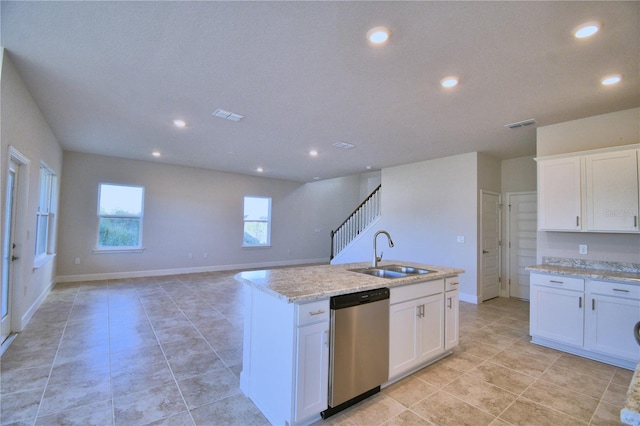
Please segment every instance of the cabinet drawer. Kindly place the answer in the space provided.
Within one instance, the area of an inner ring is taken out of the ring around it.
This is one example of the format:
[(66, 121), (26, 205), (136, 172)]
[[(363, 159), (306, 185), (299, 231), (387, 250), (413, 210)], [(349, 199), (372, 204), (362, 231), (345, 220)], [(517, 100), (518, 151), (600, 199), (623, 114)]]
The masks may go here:
[(530, 278), (530, 285), (538, 285), (577, 291), (584, 292), (584, 279), (558, 275), (550, 275), (534, 273), (531, 273)]
[(328, 321), (330, 317), (330, 308), (329, 299), (319, 301), (298, 305), (297, 306), (297, 325), (300, 326), (317, 322)]
[(444, 290), (444, 279), (429, 281), (397, 287), (390, 288), (390, 304), (393, 304), (443, 292)]
[(587, 292), (597, 294), (634, 299), (640, 299), (640, 285), (600, 281), (587, 281)]
[(445, 291), (449, 291), (458, 290), (459, 286), (459, 278), (457, 275), (456, 277), (452, 277), (448, 278), (445, 279)]

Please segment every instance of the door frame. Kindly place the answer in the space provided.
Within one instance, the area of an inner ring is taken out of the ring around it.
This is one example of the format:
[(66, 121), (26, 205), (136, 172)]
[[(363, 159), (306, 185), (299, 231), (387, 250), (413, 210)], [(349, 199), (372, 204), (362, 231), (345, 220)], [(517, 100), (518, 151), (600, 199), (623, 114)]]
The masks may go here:
[[(26, 211), (28, 198), (30, 167), (30, 160), (11, 144), (8, 148), (8, 154), (6, 162), (6, 168), (2, 171), (3, 179), (2, 208), (5, 208), (7, 190), (6, 186), (8, 181), (7, 176), (12, 162), (17, 163), (20, 167), (15, 184), (15, 211), (13, 228), (15, 234), (12, 239), (16, 244), (16, 249), (13, 254), (20, 258), (13, 266), (9, 284), (9, 294), (11, 332), (18, 332), (22, 331), (22, 327), (20, 303), (25, 287), (22, 278), (22, 272), (24, 264), (22, 261), (29, 252), (25, 246), (28, 240), (26, 237)], [(5, 237), (3, 228), (1, 231), (3, 241)]]
[[(505, 205), (506, 207), (506, 237), (505, 239), (508, 243), (505, 248), (504, 259), (506, 267), (505, 272), (507, 279), (504, 294), (501, 290), (501, 297), (506, 297), (510, 298), (510, 290), (511, 284), (509, 280), (511, 276), (511, 265), (510, 261), (511, 249), (510, 243), (511, 239), (511, 229), (510, 225), (511, 219), (511, 212), (510, 208), (511, 202), (511, 196), (516, 195), (537, 195), (536, 189), (531, 191), (524, 191), (508, 192), (505, 194), (507, 200)], [(537, 210), (536, 215), (537, 217)]]
[(478, 245), (477, 249), (478, 263), (478, 288), (478, 303), (483, 303), (484, 281), (484, 272), (482, 247), (483, 241), (483, 226), (484, 220), (483, 207), (483, 195), (485, 194), (493, 196), (497, 196), (498, 231), (498, 253), (497, 257), (498, 261), (498, 298), (502, 292), (502, 205), (502, 193), (481, 189), (480, 192), (479, 208), (480, 216), (479, 214)]

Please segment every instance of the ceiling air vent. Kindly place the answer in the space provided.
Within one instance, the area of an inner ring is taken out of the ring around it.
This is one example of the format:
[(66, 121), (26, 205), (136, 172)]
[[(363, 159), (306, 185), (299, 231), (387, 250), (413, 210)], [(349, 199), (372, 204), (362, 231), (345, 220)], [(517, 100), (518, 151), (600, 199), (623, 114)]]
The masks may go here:
[(517, 122), (512, 123), (505, 125), (506, 128), (510, 128), (510, 129), (522, 127), (530, 125), (536, 123), (534, 119), (527, 119), (529, 120), (525, 120)]
[(355, 145), (347, 142), (340, 141), (332, 144), (335, 147), (343, 149), (350, 149), (355, 147)]
[(244, 118), (244, 116), (242, 115), (227, 111), (221, 109), (217, 109), (213, 112), (213, 116), (237, 122)]

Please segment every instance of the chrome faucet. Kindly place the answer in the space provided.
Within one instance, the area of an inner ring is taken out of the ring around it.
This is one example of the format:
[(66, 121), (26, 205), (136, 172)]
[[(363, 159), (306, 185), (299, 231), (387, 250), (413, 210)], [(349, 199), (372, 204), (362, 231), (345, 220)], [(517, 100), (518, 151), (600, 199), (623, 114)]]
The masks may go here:
[(374, 236), (373, 243), (373, 254), (372, 267), (377, 267), (379, 262), (382, 260), (383, 253), (382, 251), (379, 258), (377, 255), (377, 251), (376, 244), (377, 236), (382, 233), (386, 235), (388, 239), (389, 245), (390, 248), (394, 247), (394, 244), (389, 233), (387, 231), (381, 230), (377, 232), (376, 232)]

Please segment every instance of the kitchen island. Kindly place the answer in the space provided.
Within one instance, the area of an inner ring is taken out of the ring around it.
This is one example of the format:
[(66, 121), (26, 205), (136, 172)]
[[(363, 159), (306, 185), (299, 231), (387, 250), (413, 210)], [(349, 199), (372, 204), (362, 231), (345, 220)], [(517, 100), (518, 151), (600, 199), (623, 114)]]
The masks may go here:
[(389, 365), (389, 384), (447, 355), (457, 343), (458, 331), (458, 275), (465, 271), (459, 269), (398, 261), (381, 262), (380, 267), (393, 264), (428, 270), (426, 274), (411, 274), (397, 278), (382, 278), (352, 271), (369, 267), (368, 263), (300, 267), (240, 272), (235, 279), (244, 284), (245, 302), (245, 318), (243, 352), (243, 368), (240, 386), (272, 424), (293, 425), (307, 424), (320, 419), (320, 413), (327, 408), (328, 383), (329, 379), (330, 297), (382, 288), (390, 288)]

